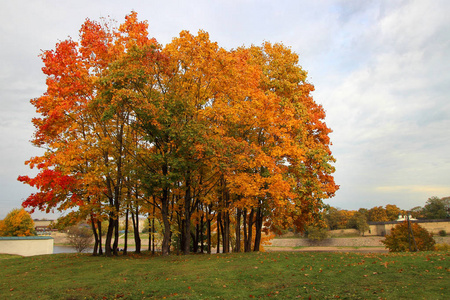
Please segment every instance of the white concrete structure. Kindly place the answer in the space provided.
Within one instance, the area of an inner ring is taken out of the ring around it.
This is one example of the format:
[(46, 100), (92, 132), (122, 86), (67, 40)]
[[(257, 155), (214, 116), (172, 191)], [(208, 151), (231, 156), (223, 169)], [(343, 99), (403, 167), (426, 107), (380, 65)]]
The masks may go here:
[(42, 236), (32, 236), (28, 237), (0, 237), (0, 253), (7, 254), (15, 254), (23, 256), (30, 256), (46, 254), (53, 254), (54, 241), (52, 237)]
[(410, 215), (407, 215), (409, 216), (399, 214), (398, 219), (395, 221), (402, 222), (407, 220), (407, 218), (408, 216), (410, 221), (416, 220), (418, 219), (414, 218)]

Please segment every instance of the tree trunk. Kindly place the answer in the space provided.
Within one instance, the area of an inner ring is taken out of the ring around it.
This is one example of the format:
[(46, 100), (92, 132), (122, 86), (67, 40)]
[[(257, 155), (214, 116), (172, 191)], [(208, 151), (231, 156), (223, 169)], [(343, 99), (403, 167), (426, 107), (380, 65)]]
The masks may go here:
[(200, 222), (200, 240), (201, 246), (200, 253), (204, 254), (204, 229), (203, 231), (204, 223), (204, 216), (203, 207), (201, 207), (202, 212)]
[(95, 243), (94, 242), (93, 256), (97, 256), (98, 252), (99, 240), (96, 228), (95, 229), (95, 224), (93, 215), (91, 214), (90, 213), (91, 227), (94, 235), (94, 239)]
[(113, 252), (116, 257), (118, 254), (119, 249), (118, 245), (119, 241), (119, 218), (117, 217), (114, 223), (114, 228), (115, 232), (114, 233), (114, 237)]
[(227, 220), (229, 219), (228, 213), (226, 210), (223, 214), (223, 219), (221, 223), (222, 228), (222, 233), (223, 249), (223, 253), (229, 253), (229, 228)]
[(152, 246), (152, 238), (151, 240), (152, 234), (152, 226), (151, 222), (150, 213), (149, 213), (147, 218), (148, 224), (148, 229), (147, 227), (148, 231), (148, 249), (147, 249), (150, 253)]
[(255, 228), (256, 228), (255, 235), (255, 240), (254, 247), (253, 251), (259, 251), (261, 240), (262, 221), (262, 211), (261, 207), (258, 207), (256, 215)]
[(212, 244), (211, 235), (211, 221), (210, 216), (211, 212), (211, 208), (208, 209), (207, 220), (207, 253), (210, 254), (211, 254), (211, 248)]
[(113, 249), (114, 255), (118, 255), (119, 231), (119, 224), (120, 204), (122, 189), (123, 178), (122, 175), (122, 167), (123, 145), (123, 134), (124, 124), (122, 123), (119, 128), (117, 139), (118, 153), (117, 162), (117, 166), (116, 183), (114, 187), (114, 196), (115, 218), (116, 216), (115, 223), (115, 237)]
[(220, 228), (221, 224), (221, 212), (218, 212), (217, 219), (217, 253), (220, 253), (220, 238), (221, 232)]
[(108, 229), (106, 234), (105, 247), (105, 252), (106, 256), (112, 256), (113, 254), (113, 250), (111, 246), (112, 238), (114, 231), (114, 222), (113, 213), (111, 212), (109, 216), (108, 225)]
[(248, 231), (247, 235), (247, 239), (245, 247), (245, 252), (251, 252), (252, 234), (253, 220), (254, 210), (252, 207), (248, 220), (248, 226), (247, 231)]
[(129, 214), (129, 208), (126, 209), (125, 224), (125, 235), (123, 255), (127, 255), (128, 237), (128, 232)]
[(244, 251), (247, 252), (246, 250), (247, 248), (247, 242), (248, 238), (247, 233), (247, 210), (248, 209), (244, 208), (243, 215), (243, 225), (244, 241)]
[(103, 255), (102, 242), (102, 225), (100, 220), (98, 220), (97, 223), (98, 232), (99, 240), (99, 255)]
[[(114, 212), (110, 211), (108, 215), (108, 227), (106, 235), (105, 246), (105, 252), (106, 256), (112, 256), (113, 254), (113, 250), (111, 246), (112, 239), (114, 228)], [(110, 209), (114, 208), (114, 202), (112, 189), (112, 185), (111, 181), (109, 177), (107, 177), (106, 182), (107, 180), (108, 196)], [(106, 154), (106, 163), (108, 166), (108, 159)]]
[(178, 243), (176, 248), (179, 253), (184, 253), (184, 248), (185, 242), (184, 244), (185, 238), (185, 220), (181, 220), (182, 216), (178, 214), (177, 219), (179, 225), (179, 231), (177, 243)]
[(195, 234), (192, 238), (193, 244), (192, 242), (193, 246), (193, 251), (194, 253), (198, 253), (199, 235), (200, 234), (199, 231), (199, 226), (198, 222), (195, 226)]
[(184, 218), (185, 218), (183, 234), (183, 253), (186, 255), (190, 253), (190, 248), (191, 234), (190, 236), (191, 213), (190, 209), (191, 203), (191, 196), (190, 175), (190, 171), (187, 171), (187, 173), (185, 183), (186, 184), (184, 208)]
[(236, 239), (235, 252), (240, 252), (240, 248), (241, 238), (240, 232), (241, 214), (241, 209), (238, 208), (236, 212), (236, 218), (235, 233)]
[(138, 207), (136, 207), (136, 211), (131, 213), (133, 222), (133, 228), (135, 244), (135, 253), (141, 253), (141, 241), (139, 231), (139, 220)]
[(171, 232), (169, 218), (169, 207), (168, 190), (166, 187), (163, 191), (163, 195), (161, 203), (161, 211), (164, 229), (164, 232), (162, 244), (162, 255), (164, 256), (169, 255), (170, 245)]
[(155, 205), (153, 206), (153, 210), (152, 227), (151, 233), (152, 245), (152, 254), (155, 254), (155, 222), (154, 224), (155, 220)]

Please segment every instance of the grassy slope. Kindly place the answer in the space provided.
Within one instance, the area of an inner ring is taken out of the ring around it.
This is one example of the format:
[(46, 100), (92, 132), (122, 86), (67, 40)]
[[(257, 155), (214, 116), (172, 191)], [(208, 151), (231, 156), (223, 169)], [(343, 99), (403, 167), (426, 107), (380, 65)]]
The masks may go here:
[(450, 280), (450, 252), (427, 252), (412, 254), (305, 253), (282, 252), (284, 253), (261, 253), (154, 257), (147, 255), (109, 258), (103, 257), (94, 257), (88, 254), (64, 254), (30, 257), (0, 257), (0, 290), (0, 299), (22, 299), (26, 298), (41, 299), (112, 299), (116, 298), (133, 299), (165, 298), (178, 299), (233, 299), (278, 297), (283, 299), (298, 298), (326, 299), (337, 298), (364, 299), (411, 299), (412, 295), (414, 299), (445, 299), (449, 292)]

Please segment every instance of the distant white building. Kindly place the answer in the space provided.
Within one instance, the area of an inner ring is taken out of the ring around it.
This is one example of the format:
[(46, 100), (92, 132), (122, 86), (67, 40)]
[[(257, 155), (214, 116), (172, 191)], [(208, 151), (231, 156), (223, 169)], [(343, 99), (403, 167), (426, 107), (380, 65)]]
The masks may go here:
[[(405, 221), (407, 220), (407, 216), (405, 215), (403, 215), (399, 214), (398, 219), (395, 221)], [(414, 218), (410, 215), (408, 216), (409, 218), (409, 220), (416, 220), (418, 219)]]

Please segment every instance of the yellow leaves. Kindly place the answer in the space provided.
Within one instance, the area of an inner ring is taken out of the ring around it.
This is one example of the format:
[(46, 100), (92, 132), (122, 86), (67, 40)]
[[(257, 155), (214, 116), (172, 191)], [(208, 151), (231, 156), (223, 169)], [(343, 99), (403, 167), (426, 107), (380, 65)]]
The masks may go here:
[(29, 236), (34, 235), (34, 222), (28, 212), (27, 212), (23, 208), (19, 209), (14, 209), (6, 215), (5, 219), (0, 222), (0, 236)]

